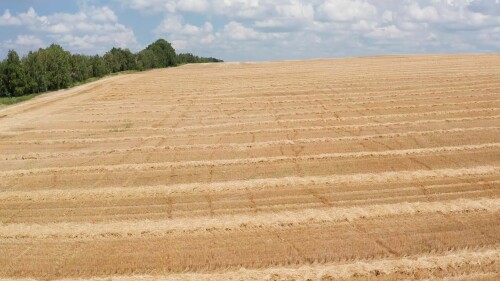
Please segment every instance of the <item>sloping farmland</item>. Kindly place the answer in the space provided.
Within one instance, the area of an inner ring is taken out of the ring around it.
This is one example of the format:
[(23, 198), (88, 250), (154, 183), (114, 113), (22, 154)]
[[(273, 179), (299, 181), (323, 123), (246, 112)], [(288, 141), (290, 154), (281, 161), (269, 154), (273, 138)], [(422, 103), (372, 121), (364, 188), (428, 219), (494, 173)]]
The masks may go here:
[(400, 280), (404, 279), (447, 280), (497, 280), (500, 267), (500, 55), (472, 55), (468, 56), (398, 56), (257, 63), (232, 63), (191, 65), (113, 77), (73, 89), (49, 94), (0, 110), (0, 278), (19, 280), (282, 280)]

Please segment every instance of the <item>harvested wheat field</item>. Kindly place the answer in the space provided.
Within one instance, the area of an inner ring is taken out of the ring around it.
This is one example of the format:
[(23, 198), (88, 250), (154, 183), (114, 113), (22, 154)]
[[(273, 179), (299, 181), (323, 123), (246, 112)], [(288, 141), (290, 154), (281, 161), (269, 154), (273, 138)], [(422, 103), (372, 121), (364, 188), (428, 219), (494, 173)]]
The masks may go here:
[(396, 56), (261, 63), (198, 64), (113, 77), (73, 89), (50, 94), (0, 110), (0, 279), (68, 280), (371, 280), (434, 279), (459, 280), (496, 280), (500, 271), (500, 55), (473, 55), (469, 56)]

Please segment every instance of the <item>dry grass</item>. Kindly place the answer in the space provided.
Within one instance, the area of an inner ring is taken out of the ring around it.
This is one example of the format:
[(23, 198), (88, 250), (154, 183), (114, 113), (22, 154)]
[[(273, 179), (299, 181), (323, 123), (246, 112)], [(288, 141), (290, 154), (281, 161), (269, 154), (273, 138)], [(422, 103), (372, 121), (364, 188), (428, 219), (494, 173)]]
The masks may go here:
[(113, 77), (77, 88), (48, 95), (0, 110), (0, 278), (7, 280), (185, 280), (442, 280), (496, 280), (499, 271), (500, 126), (500, 57), (496, 55), (473, 56), (402, 56), (246, 64), (232, 63), (188, 66)]
[[(168, 276), (135, 276), (127, 277), (123, 276), (111, 278), (112, 281), (146, 280), (153, 280), (157, 281), (168, 280), (177, 280), (181, 281), (194, 280), (225, 280), (229, 281), (244, 280), (253, 280), (257, 281), (264, 280), (334, 280), (358, 278), (362, 277), (374, 279), (378, 276), (391, 275), (407, 278), (417, 275), (425, 275), (428, 271), (455, 270), (462, 270), (465, 268), (472, 268), (486, 264), (491, 272), (453, 276), (449, 277), (460, 278), (464, 278), (458, 280), (471, 280), (472, 278), (481, 277), (493, 280), (498, 276), (494, 266), (490, 266), (500, 259), (500, 255), (498, 249), (485, 250), (477, 249), (479, 250), (460, 250), (455, 252), (438, 255), (431, 254), (426, 256), (418, 257), (411, 257), (399, 259), (386, 259), (370, 261), (360, 261), (344, 264), (322, 264), (308, 265), (297, 267), (284, 267), (272, 268), (261, 270), (251, 270), (243, 269), (236, 271), (214, 274), (195, 274), (191, 273), (179, 274), (175, 274)], [(110, 280), (105, 278), (84, 279), (84, 280), (101, 281)]]

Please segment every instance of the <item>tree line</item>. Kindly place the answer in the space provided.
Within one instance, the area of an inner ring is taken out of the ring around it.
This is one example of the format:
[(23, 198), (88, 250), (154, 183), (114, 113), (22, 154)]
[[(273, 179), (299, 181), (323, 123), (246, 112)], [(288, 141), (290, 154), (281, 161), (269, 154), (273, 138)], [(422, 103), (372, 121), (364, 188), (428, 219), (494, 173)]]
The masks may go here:
[(177, 54), (171, 44), (165, 40), (160, 39), (134, 55), (129, 49), (113, 48), (102, 56), (96, 55), (92, 56), (77, 54), (72, 54), (58, 45), (53, 44), (46, 48), (35, 51), (31, 51), (21, 59), (15, 50), (9, 50), (6, 59), (0, 62), (0, 97), (13, 97), (62, 89), (91, 78), (99, 78), (114, 73), (131, 70), (142, 71), (155, 68), (164, 68), (189, 63), (223, 62), (219, 59), (199, 57), (189, 53)]

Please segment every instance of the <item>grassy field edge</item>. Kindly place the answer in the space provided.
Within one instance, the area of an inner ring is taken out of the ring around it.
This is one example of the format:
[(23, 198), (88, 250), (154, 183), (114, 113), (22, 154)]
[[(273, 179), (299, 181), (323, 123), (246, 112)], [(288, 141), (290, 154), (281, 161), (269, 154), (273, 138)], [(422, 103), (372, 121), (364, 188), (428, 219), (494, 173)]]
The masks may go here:
[(93, 77), (86, 80), (74, 83), (67, 88), (39, 93), (34, 93), (20, 96), (16, 97), (0, 97), (0, 108), (4, 108), (11, 105), (18, 104), (18, 103), (30, 100), (35, 97), (55, 92), (63, 90), (68, 90), (80, 86), (101, 80), (106, 78), (113, 77), (118, 75), (122, 75), (136, 73), (140, 71), (124, 71), (122, 72), (114, 73), (101, 77)]

